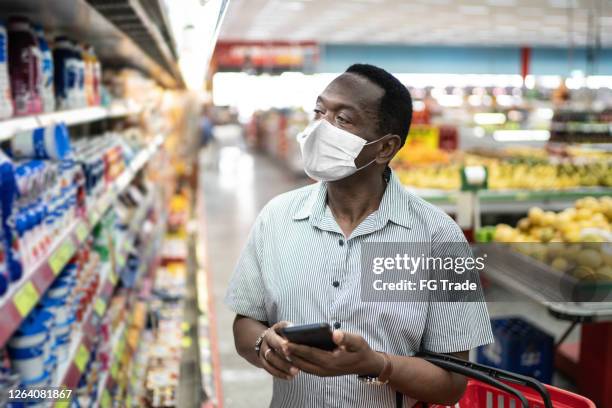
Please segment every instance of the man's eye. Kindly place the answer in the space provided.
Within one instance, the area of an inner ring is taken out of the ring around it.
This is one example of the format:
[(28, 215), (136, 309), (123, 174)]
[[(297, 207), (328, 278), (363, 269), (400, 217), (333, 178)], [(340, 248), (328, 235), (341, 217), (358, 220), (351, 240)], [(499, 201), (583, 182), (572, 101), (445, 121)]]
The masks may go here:
[(324, 113), (321, 109), (315, 108), (314, 111), (315, 115), (323, 115)]
[(349, 121), (345, 118), (341, 116), (338, 116), (337, 119), (338, 122), (343, 123), (348, 123)]

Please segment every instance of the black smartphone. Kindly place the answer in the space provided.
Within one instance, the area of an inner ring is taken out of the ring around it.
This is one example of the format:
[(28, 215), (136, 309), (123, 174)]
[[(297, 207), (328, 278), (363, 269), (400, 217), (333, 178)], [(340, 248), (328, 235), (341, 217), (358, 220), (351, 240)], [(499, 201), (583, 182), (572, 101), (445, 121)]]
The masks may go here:
[(310, 324), (285, 327), (280, 329), (280, 334), (291, 342), (318, 348), (329, 351), (333, 350), (337, 347), (332, 338), (332, 331), (330, 325), (326, 323), (319, 323), (315, 324)]

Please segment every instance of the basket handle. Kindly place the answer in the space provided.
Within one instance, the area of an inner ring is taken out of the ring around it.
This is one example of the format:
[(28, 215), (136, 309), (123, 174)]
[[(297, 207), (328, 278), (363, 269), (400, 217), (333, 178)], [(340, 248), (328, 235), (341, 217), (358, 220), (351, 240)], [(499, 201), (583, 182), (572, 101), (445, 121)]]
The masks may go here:
[(529, 407), (527, 400), (521, 393), (499, 380), (503, 380), (509, 382), (526, 386), (538, 392), (542, 398), (545, 408), (553, 408), (550, 396), (543, 384), (533, 378), (503, 370), (498, 369), (472, 362), (448, 355), (424, 351), (416, 354), (416, 356), (424, 359), (449, 371), (455, 372), (476, 379), (513, 395), (519, 399), (525, 408)]

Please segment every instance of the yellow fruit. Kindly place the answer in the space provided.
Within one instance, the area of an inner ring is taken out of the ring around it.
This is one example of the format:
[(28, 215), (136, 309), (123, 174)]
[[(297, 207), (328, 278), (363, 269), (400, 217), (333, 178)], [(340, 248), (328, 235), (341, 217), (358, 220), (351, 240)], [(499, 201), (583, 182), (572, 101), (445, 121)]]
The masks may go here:
[(608, 266), (606, 265), (597, 269), (596, 272), (597, 275), (606, 279), (607, 280), (612, 280), (612, 266)]
[(544, 211), (538, 207), (534, 207), (529, 210), (528, 214), (528, 218), (532, 224), (539, 225), (541, 225), (542, 220), (544, 216)]
[(551, 266), (553, 268), (559, 271), (565, 271), (569, 268), (569, 263), (566, 259), (561, 257), (557, 257), (552, 261)]
[(555, 231), (554, 229), (549, 227), (545, 227), (540, 230), (539, 236), (539, 240), (542, 242), (548, 242), (553, 239), (555, 235)]
[(576, 217), (579, 220), (584, 220), (588, 221), (591, 220), (594, 213), (592, 209), (588, 208), (581, 208), (577, 210)]
[(545, 212), (542, 218), (542, 225), (547, 226), (552, 226), (556, 223), (557, 219), (557, 217), (555, 213), (551, 211), (546, 211), (548, 212)]
[(597, 251), (592, 249), (582, 249), (578, 254), (576, 258), (577, 263), (582, 266), (588, 267), (594, 269), (599, 267), (603, 262), (601, 254)]
[(517, 228), (521, 231), (525, 232), (528, 231), (531, 225), (531, 224), (528, 218), (521, 218), (517, 224)]

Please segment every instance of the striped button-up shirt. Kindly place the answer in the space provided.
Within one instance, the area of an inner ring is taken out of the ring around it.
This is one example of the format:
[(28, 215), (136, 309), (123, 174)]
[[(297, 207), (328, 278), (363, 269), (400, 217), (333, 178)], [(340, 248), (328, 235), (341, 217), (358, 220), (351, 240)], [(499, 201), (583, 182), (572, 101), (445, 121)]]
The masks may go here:
[[(372, 349), (409, 357), (420, 350), (448, 353), (464, 351), (493, 341), (488, 313), (484, 302), (458, 303), (426, 302), (364, 302), (360, 300), (361, 247), (364, 242), (407, 242), (430, 243), (434, 254), (436, 246), (451, 242), (466, 242), (462, 232), (452, 219), (436, 207), (409, 193), (392, 173), (378, 209), (369, 215), (347, 238), (339, 227), (327, 205), (327, 183), (317, 183), (278, 196), (267, 204), (256, 219), (229, 286), (225, 302), (235, 313), (271, 324), (284, 320), (299, 324), (328, 322), (331, 326), (363, 336)], [(301, 372), (291, 381), (274, 379), (271, 408), (326, 407), (396, 407), (396, 393), (389, 387), (364, 384), (354, 375), (323, 378)], [(403, 405), (410, 408), (415, 402), (405, 395)]]

